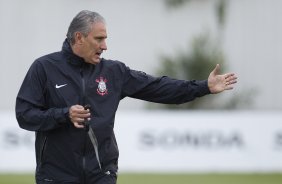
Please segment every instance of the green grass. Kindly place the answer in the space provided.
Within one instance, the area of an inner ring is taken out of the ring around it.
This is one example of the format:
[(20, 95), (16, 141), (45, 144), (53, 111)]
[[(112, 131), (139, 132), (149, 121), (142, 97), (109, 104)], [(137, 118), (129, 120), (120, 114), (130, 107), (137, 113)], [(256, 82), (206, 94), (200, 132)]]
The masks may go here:
[[(282, 173), (278, 174), (272, 173), (274, 174), (120, 174), (118, 178), (118, 184), (282, 184)], [(19, 175), (11, 174), (0, 174), (0, 184), (34, 184), (34, 176), (30, 174), (17, 174)]]
[(34, 178), (34, 176), (30, 174), (0, 174), (0, 184), (33, 184), (35, 183)]
[(137, 184), (191, 184), (282, 184), (282, 174), (171, 174), (167, 175), (145, 174), (122, 174), (118, 180), (118, 184), (128, 184), (132, 183)]

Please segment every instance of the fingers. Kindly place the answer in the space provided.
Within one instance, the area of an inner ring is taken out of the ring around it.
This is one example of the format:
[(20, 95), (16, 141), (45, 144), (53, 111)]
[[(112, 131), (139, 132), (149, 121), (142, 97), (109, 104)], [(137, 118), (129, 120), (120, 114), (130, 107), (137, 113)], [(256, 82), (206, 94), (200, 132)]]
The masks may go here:
[(237, 83), (237, 76), (233, 73), (227, 73), (229, 74), (225, 74), (224, 78), (225, 76), (225, 90), (229, 90), (233, 89), (233, 84)]
[(228, 85), (234, 84), (237, 83), (237, 76), (233, 73), (227, 73), (229, 74), (225, 74), (225, 84)]
[(90, 120), (90, 116), (91, 116), (89, 109), (85, 110), (83, 106), (79, 105), (73, 105), (75, 106), (71, 106), (69, 110), (69, 116), (71, 121), (77, 129), (78, 128), (84, 128), (84, 125), (85, 119)]
[(227, 85), (225, 88), (225, 90), (232, 90), (234, 88), (233, 85)]
[(84, 128), (84, 124), (80, 124), (80, 123), (75, 122), (73, 123), (76, 128)]
[(226, 75), (224, 76), (226, 80), (233, 79), (237, 79), (237, 78), (234, 73), (226, 73), (228, 74), (224, 74)]

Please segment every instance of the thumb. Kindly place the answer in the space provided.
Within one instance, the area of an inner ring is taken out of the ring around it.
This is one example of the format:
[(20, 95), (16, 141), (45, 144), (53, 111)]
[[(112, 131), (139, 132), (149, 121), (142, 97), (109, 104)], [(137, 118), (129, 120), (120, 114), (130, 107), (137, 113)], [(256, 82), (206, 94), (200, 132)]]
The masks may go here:
[(218, 64), (217, 64), (213, 71), (212, 70), (211, 75), (215, 75), (214, 76), (219, 74), (220, 69), (220, 65)]

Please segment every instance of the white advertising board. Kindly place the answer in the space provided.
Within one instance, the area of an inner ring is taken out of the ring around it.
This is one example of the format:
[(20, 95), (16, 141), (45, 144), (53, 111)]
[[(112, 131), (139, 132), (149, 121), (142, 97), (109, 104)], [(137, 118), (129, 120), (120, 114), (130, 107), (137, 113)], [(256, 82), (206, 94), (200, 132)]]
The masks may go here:
[[(117, 113), (115, 125), (115, 132), (120, 151), (120, 157), (119, 162), (120, 172), (274, 172), (282, 172), (282, 113), (276, 112), (233, 112), (169, 111), (125, 111)], [(27, 172), (34, 171), (35, 167), (34, 138), (34, 132), (30, 132), (20, 129), (12, 112), (0, 112), (0, 172)]]

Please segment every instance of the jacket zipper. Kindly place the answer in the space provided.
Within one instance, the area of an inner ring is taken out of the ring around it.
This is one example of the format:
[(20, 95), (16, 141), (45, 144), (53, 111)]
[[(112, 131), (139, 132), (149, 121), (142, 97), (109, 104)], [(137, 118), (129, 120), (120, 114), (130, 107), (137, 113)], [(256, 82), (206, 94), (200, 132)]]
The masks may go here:
[[(86, 166), (86, 143), (87, 135), (89, 134), (89, 125), (85, 124), (86, 127), (85, 128), (84, 141), (83, 156), (82, 160), (83, 170), (83, 184), (87, 183), (86, 182), (86, 172), (85, 174)], [(90, 129), (92, 132), (89, 136), (93, 145), (97, 159), (101, 172), (102, 170), (101, 165), (98, 152), (98, 145), (97, 140), (94, 133), (92, 129), (90, 127)], [(80, 73), (82, 82), (82, 105), (84, 106), (86, 105), (85, 92), (86, 94), (85, 85), (85, 80), (83, 72), (84, 64), (83, 64), (80, 69)], [(92, 140), (91, 138), (92, 136)]]
[[(82, 182), (83, 184), (86, 183), (86, 176), (85, 172), (86, 168), (86, 135), (87, 135), (85, 132), (84, 139), (83, 155), (82, 159), (83, 173), (83, 180)], [(82, 105), (85, 105), (85, 81), (83, 73), (84, 64), (83, 64), (80, 69), (81, 80), (82, 84)]]

